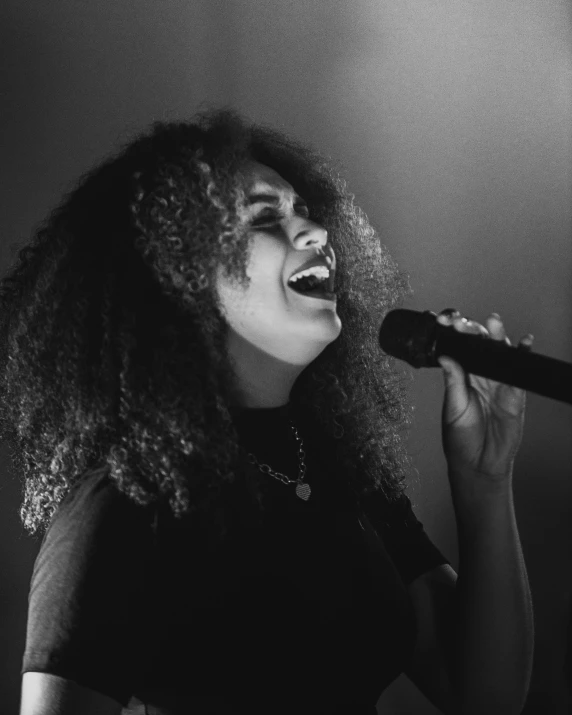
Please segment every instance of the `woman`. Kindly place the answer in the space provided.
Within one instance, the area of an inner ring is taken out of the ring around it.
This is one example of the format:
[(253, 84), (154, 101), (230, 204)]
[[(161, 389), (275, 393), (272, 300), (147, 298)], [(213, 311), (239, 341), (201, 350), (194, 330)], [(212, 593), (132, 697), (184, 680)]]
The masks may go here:
[[(30, 534), (44, 534), (31, 581), (20, 714), (116, 713), (372, 713), (383, 690), (403, 671), (446, 713), (474, 699), (475, 683), (453, 664), (468, 665), (476, 650), (462, 654), (452, 634), (457, 621), (433, 627), (433, 583), (440, 583), (438, 606), (467, 605), (456, 600), (455, 571), (426, 535), (404, 493), (408, 459), (399, 433), (410, 421), (402, 380), (376, 342), (382, 316), (406, 297), (409, 286), (335, 171), (315, 152), (273, 130), (248, 123), (232, 110), (204, 112), (188, 123), (159, 123), (84, 177), (42, 225), (1, 283), (2, 432), (24, 477), (23, 523)], [(443, 359), (447, 377), (443, 417), (445, 450), (462, 495), (492, 493), (497, 485), (507, 486), (522, 427), (525, 393), (484, 380), (470, 383), (457, 363)], [(439, 318), (459, 330), (478, 331), (506, 341), (502, 324), (489, 317), (486, 327), (446, 313)], [(511, 705), (519, 706), (526, 688), (519, 670), (509, 682)], [(510, 591), (512, 612), (526, 575)], [(511, 638), (506, 647), (523, 650), (521, 641)]]

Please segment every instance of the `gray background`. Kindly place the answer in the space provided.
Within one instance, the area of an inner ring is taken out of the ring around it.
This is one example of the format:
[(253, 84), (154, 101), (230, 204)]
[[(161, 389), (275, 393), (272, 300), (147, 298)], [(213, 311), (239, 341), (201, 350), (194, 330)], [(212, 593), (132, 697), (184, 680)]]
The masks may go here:
[[(341, 161), (351, 189), (397, 260), (410, 274), (415, 293), (406, 306), (419, 310), (455, 307), (480, 322), (493, 310), (501, 314), (513, 343), (528, 331), (534, 333), (536, 352), (571, 362), (572, 76), (570, 5), (564, 0), (351, 0), (321, 1), (119, 0), (75, 1), (5, 0), (0, 7), (2, 180), (0, 269), (10, 263), (9, 242), (23, 241), (78, 175), (154, 119), (187, 118), (201, 107), (229, 103), (254, 119), (273, 124)], [(529, 393), (526, 428), (515, 471), (516, 512), (536, 611), (536, 650), (532, 687), (525, 713), (566, 713), (567, 692), (562, 672), (572, 588), (571, 407)], [(29, 580), (39, 544), (26, 537), (18, 520), (19, 486), (4, 448), (1, 455), (0, 506), (0, 698), (3, 713), (17, 713)], [(417, 408), (410, 444), (417, 468), (411, 476), (410, 497), (429, 535), (458, 569), (456, 531), (440, 437), (440, 414), (443, 388), (440, 370), (415, 371), (411, 396)], [(379, 713), (437, 713), (403, 674), (380, 698)]]

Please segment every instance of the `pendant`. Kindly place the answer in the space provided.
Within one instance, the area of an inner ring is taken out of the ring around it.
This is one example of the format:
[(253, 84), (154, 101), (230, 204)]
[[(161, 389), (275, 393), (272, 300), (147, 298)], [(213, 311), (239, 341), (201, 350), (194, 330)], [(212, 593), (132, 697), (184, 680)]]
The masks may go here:
[(306, 501), (309, 499), (311, 493), (311, 489), (308, 483), (298, 483), (295, 490), (298, 497)]

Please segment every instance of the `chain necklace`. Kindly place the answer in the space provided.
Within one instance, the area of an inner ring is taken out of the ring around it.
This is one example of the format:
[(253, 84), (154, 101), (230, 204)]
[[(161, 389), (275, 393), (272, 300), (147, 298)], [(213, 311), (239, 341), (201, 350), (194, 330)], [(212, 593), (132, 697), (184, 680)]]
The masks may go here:
[(291, 419), (289, 421), (290, 425), (295, 437), (298, 442), (299, 470), (299, 474), (298, 479), (290, 479), (285, 475), (275, 471), (268, 465), (259, 463), (254, 454), (248, 452), (248, 458), (251, 463), (259, 468), (259, 470), (276, 478), (286, 484), (295, 483), (297, 484), (295, 491), (297, 496), (305, 501), (309, 499), (311, 492), (310, 484), (303, 482), (306, 473), (305, 452), (303, 448), (303, 442), (297, 431), (297, 430)]

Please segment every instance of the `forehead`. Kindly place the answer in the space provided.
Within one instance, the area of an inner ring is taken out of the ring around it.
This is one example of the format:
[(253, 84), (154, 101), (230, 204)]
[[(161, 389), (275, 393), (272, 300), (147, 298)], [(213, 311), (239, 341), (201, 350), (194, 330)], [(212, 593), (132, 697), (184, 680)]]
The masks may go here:
[(295, 194), (293, 187), (284, 179), (275, 170), (268, 166), (254, 161), (250, 161), (241, 169), (241, 174), (244, 178), (245, 190), (247, 194), (263, 192), (267, 190), (289, 194)]

